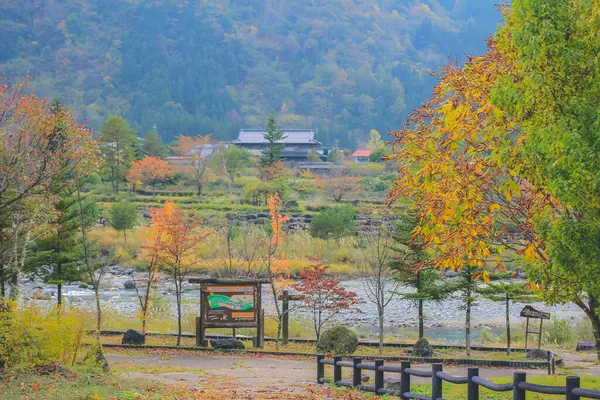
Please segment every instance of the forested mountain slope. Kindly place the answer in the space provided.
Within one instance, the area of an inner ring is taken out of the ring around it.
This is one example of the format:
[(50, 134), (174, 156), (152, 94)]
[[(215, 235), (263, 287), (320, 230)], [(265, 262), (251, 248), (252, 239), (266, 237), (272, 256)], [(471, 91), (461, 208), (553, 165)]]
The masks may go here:
[(143, 133), (153, 126), (168, 140), (178, 133), (192, 134), (213, 132), (218, 139), (232, 138), (240, 127), (262, 126), (268, 113), (276, 110), (284, 127), (317, 127), (320, 140), (329, 143), (338, 138), (343, 146), (351, 146), (372, 128), (385, 132), (400, 125), (409, 109), (428, 97), (433, 79), (426, 74), (453, 58), (483, 50), (485, 37), (493, 31), (501, 19), (492, 0), (81, 0), (3, 0), (0, 4), (0, 73), (12, 81), (30, 74), (33, 78), (32, 90), (49, 98), (57, 96), (96, 127), (110, 114), (121, 114)]

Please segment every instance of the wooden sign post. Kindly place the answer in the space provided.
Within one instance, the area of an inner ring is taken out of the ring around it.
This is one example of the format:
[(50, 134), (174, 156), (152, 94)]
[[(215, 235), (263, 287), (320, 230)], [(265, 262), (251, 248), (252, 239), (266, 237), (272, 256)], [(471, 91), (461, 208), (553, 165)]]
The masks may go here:
[[(530, 333), (533, 334), (538, 335), (538, 349), (541, 348), (541, 340), (542, 336), (543, 320), (550, 320), (550, 313), (540, 311), (535, 309), (531, 306), (527, 305), (523, 309), (520, 314), (521, 317), (527, 318), (526, 323), (525, 351), (529, 350), (528, 349), (528, 336)], [(539, 319), (540, 323), (539, 331), (529, 331), (529, 322), (530, 318)]]
[(206, 328), (256, 328), (257, 332), (255, 340), (255, 346), (264, 348), (264, 310), (262, 310), (261, 293), (262, 281), (250, 280), (206, 279), (191, 279), (189, 283), (200, 283), (200, 314), (196, 320), (196, 346), (207, 347)]

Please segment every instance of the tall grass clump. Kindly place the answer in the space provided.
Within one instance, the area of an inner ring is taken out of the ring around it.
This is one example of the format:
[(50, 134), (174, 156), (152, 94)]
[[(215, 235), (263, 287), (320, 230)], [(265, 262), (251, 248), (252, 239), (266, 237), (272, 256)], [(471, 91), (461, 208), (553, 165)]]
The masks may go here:
[(88, 317), (84, 313), (74, 309), (54, 307), (48, 310), (41, 307), (34, 303), (29, 303), (19, 306), (13, 302), (1, 301), (0, 306), (0, 366), (7, 368), (17, 367), (21, 368), (34, 367), (51, 363), (74, 364), (81, 343)]

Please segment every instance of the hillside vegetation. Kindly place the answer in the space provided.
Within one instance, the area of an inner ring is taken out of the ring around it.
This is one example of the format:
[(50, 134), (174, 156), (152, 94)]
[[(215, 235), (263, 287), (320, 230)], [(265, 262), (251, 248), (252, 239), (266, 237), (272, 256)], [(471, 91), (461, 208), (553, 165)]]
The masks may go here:
[(28, 1), (7, 0), (0, 3), (0, 73), (12, 81), (28, 75), (33, 77), (32, 91), (47, 98), (58, 96), (73, 109), (77, 117), (87, 119), (96, 129), (110, 113), (123, 116), (139, 130), (145, 132), (155, 126), (168, 142), (177, 134), (215, 133), (217, 140), (234, 137), (239, 127), (262, 126), (268, 111), (280, 113), (282, 127), (314, 127), (319, 129), (319, 139), (328, 144), (339, 138), (341, 146), (352, 146), (372, 128), (385, 132), (400, 126), (407, 112), (429, 96), (433, 79), (427, 74), (453, 58), (483, 50), (483, 39), (493, 31), (500, 18), (492, 0), (211, 0), (183, 1), (178, 0)]

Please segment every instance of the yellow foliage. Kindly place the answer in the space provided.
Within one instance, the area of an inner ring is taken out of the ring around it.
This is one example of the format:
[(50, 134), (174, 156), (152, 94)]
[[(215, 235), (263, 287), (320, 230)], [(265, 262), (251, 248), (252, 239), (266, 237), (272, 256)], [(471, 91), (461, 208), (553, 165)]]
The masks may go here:
[(42, 365), (54, 362), (66, 363), (71, 364), (76, 355), (84, 327), (88, 323), (86, 314), (76, 309), (58, 309), (54, 307), (48, 311), (34, 303), (29, 303), (19, 306), (15, 303), (0, 302), (0, 356), (8, 368), (16, 366), (24, 367)]

